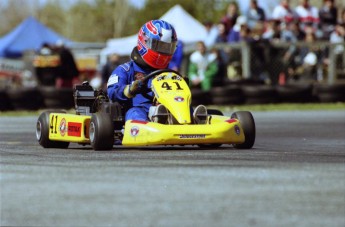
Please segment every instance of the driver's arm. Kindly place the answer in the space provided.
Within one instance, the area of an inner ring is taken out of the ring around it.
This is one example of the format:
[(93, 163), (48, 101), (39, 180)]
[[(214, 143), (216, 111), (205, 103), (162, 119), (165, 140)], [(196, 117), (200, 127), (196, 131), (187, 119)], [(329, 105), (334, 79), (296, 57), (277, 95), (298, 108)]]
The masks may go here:
[(118, 68), (114, 70), (111, 76), (109, 77), (107, 85), (107, 93), (110, 100), (115, 101), (125, 101), (129, 99), (129, 97), (125, 95), (125, 91), (127, 86), (128, 86), (129, 81), (131, 81), (131, 77), (130, 72), (125, 70), (121, 67), (118, 67)]

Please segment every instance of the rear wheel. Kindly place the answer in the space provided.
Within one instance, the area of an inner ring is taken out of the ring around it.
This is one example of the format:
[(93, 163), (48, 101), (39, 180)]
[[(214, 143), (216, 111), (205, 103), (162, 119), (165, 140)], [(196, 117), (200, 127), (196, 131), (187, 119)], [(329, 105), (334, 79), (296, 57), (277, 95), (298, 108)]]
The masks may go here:
[(239, 111), (232, 114), (231, 117), (239, 120), (243, 130), (244, 131), (245, 139), (244, 143), (240, 144), (234, 144), (232, 145), (236, 148), (243, 149), (249, 149), (253, 147), (255, 140), (256, 135), (256, 131), (254, 119), (251, 113), (247, 111)]
[(40, 145), (45, 148), (68, 148), (69, 144), (69, 142), (54, 141), (49, 140), (49, 114), (52, 113), (66, 113), (63, 111), (58, 110), (56, 111), (46, 111), (41, 114), (38, 119), (36, 125), (36, 137)]
[(94, 114), (93, 114), (90, 122), (89, 131), (89, 135), (91, 146), (92, 146), (94, 150), (110, 150), (113, 148), (114, 140), (114, 128), (112, 120), (110, 115), (106, 113), (102, 112), (98, 112)]

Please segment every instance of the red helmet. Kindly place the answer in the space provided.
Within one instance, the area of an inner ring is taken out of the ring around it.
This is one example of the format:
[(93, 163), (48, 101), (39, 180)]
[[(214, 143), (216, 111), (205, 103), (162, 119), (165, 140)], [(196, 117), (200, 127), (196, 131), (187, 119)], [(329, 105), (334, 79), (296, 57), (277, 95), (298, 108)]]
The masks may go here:
[(138, 35), (138, 39), (137, 48), (140, 55), (145, 62), (150, 66), (156, 69), (163, 69), (167, 67), (175, 51), (177, 43), (177, 37), (176, 32), (172, 25), (162, 20), (151, 20), (143, 25), (140, 30)]

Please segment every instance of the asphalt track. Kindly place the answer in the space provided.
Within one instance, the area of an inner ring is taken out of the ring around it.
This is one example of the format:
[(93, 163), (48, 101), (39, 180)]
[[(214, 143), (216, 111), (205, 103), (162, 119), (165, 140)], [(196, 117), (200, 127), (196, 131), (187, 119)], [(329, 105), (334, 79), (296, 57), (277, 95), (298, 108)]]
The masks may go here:
[(257, 138), (254, 148), (250, 150), (237, 150), (227, 145), (216, 150), (202, 150), (196, 147), (162, 147), (128, 148), (117, 146), (110, 152), (96, 152), (87, 147), (83, 147), (73, 143), (68, 150), (42, 149), (35, 140), (35, 125), (36, 117), (0, 117), (0, 154), (1, 226), (314, 226), (345, 226), (345, 110), (340, 111), (272, 112), (253, 112), (257, 128)]

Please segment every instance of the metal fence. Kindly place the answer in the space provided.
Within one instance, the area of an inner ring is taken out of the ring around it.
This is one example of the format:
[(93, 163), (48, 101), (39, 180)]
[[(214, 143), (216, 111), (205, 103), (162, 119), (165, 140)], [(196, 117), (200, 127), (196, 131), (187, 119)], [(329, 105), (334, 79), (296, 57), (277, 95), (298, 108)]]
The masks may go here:
[(326, 83), (330, 85), (345, 79), (345, 43), (314, 42), (312, 43), (303, 42), (289, 43), (277, 43), (265, 41), (259, 41), (255, 42), (244, 42), (233, 44), (218, 44), (214, 47), (220, 55), (221, 62), (225, 68), (224, 74), (225, 79), (230, 81), (240, 79), (249, 79), (266, 81), (265, 83), (274, 85), (278, 84), (282, 85), (294, 81), (304, 81)]

